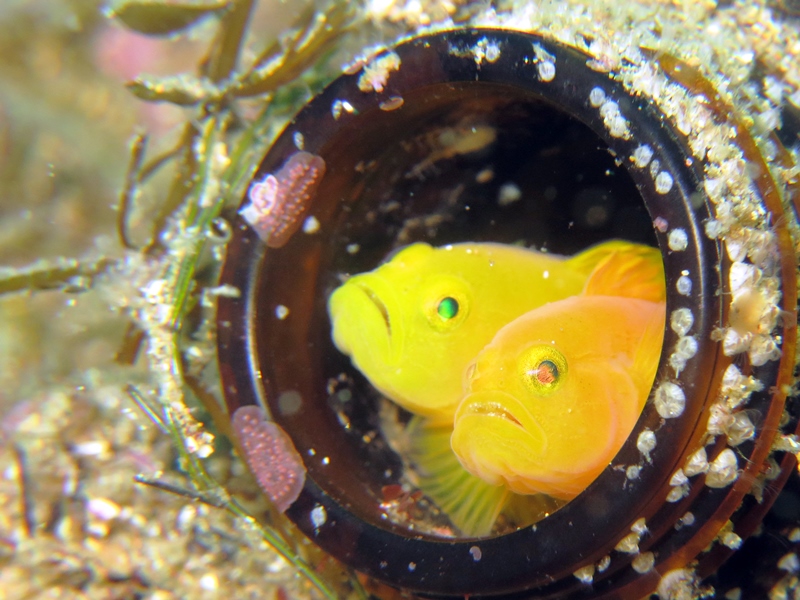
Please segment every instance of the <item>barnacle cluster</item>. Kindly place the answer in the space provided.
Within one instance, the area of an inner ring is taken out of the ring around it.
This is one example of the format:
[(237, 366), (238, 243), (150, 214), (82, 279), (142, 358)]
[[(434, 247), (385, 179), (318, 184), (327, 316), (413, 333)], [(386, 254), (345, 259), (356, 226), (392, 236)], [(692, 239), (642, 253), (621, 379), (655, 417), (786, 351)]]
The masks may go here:
[[(309, 568), (321, 554), (298, 539), (275, 514), (257, 522), (252, 516), (271, 512), (251, 496), (254, 489), (224, 449), (230, 426), (216, 390), (214, 308), (219, 298), (237, 298), (241, 290), (215, 281), (238, 207), (262, 154), (307, 97), (343, 71), (359, 75), (365, 94), (380, 94), (403, 67), (391, 51), (374, 60), (375, 53), (407, 36), (477, 26), (532, 33), (587, 54), (587, 66), (658, 110), (684, 141), (703, 183), (696, 200), (711, 207), (701, 235), (719, 244), (724, 280), (714, 336), (728, 362), (715, 377), (704, 419), (691, 434), (692, 453), (666, 479), (662, 497), (679, 512), (672, 522), (635, 515), (609, 551), (575, 566), (574, 580), (588, 586), (625, 563), (664, 598), (698, 597), (711, 592), (703, 578), (761, 522), (758, 500), (771, 499), (794, 469), (796, 415), (783, 404), (795, 392), (797, 252), (800, 236), (795, 212), (799, 194), (800, 28), (788, 2), (613, 0), (506, 1), (494, 3), (404, 1), (310, 2), (282, 22), (283, 31), (259, 36), (248, 24), (273, 13), (279, 3), (248, 0), (165, 1), (121, 0), (111, 5), (107, 15), (139, 36), (191, 35), (200, 68), (194, 73), (156, 77), (131, 73), (130, 91), (145, 102), (169, 104), (174, 112), (153, 119), (85, 65), (68, 65), (68, 51), (108, 33), (99, 13), (63, 4), (31, 1), (0, 7), (6, 57), (23, 56), (0, 67), (0, 147), (8, 161), (0, 165), (4, 191), (0, 251), (9, 268), (0, 275), (4, 362), (2, 406), (2, 504), (18, 507), (3, 514), (0, 536), (1, 587), (22, 597), (46, 588), (65, 597), (98, 596), (116, 586), (155, 598), (189, 595), (257, 594), (261, 575), (295, 594), (365, 594), (354, 579), (342, 584), (341, 567)], [(700, 360), (699, 315), (678, 305), (667, 319), (674, 338), (652, 401), (669, 428), (689, 412), (692, 398), (683, 383)], [(703, 488), (733, 490), (737, 505), (745, 497), (747, 519), (711, 530), (712, 514), (690, 507)], [(599, 84), (586, 98), (612, 138), (635, 142), (626, 106)], [(705, 533), (695, 541), (710, 559), (697, 565), (649, 549), (650, 540), (664, 527)], [(135, 137), (126, 178), (117, 148), (136, 120), (150, 120), (152, 127), (177, 117), (188, 119), (171, 144)], [(676, 173), (653, 160), (653, 146), (640, 143), (622, 162), (646, 176), (657, 195), (675, 193)], [(787, 551), (765, 568), (786, 574), (767, 583), (774, 598), (785, 597), (798, 587), (797, 530), (780, 530)], [(632, 484), (646, 479), (650, 461), (663, 447), (660, 430), (653, 423), (636, 436), (637, 459), (618, 465)], [(420, 177), (482, 140), (457, 134), (428, 141), (431, 161), (420, 161)], [(504, 49), (482, 34), (471, 44), (452, 47), (452, 56), (489, 68)], [(540, 82), (557, 82), (561, 74), (553, 48), (540, 43), (531, 48), (531, 63)], [(654, 224), (675, 255), (691, 251), (694, 233), (659, 216)], [(668, 282), (682, 298), (702, 292), (697, 274), (688, 270)], [(323, 506), (309, 506), (311, 529), (323, 532), (333, 519)], [(343, 120), (357, 113), (350, 98), (337, 98), (327, 110)], [(465, 553), (473, 566), (492, 559), (481, 542)], [(407, 224), (407, 232), (441, 226), (441, 214)], [(403, 109), (404, 97), (390, 94), (379, 102), (386, 114)], [(115, 203), (114, 182), (124, 182), (117, 215), (94, 209)], [(288, 301), (270, 309), (290, 321), (298, 306)], [(467, 121), (463, 126), (491, 137), (495, 131)], [(320, 220), (304, 221), (305, 235), (320, 231)], [(70, 365), (47, 369), (40, 378), (31, 363)], [(43, 231), (55, 231), (58, 244), (41, 243)], [(403, 567), (419, 573), (425, 569), (424, 557)], [(175, 568), (188, 574), (177, 581), (166, 576)], [(29, 299), (16, 292), (52, 290)], [(357, 255), (360, 243), (351, 240), (346, 251)], [(261, 552), (244, 556), (241, 547), (256, 547)], [(264, 541), (291, 563), (279, 562)], [(64, 331), (68, 321), (85, 332)], [(778, 373), (764, 384), (758, 374)], [(150, 486), (131, 481), (138, 472)], [(519, 194), (507, 187), (509, 205)], [(81, 258), (37, 259), (62, 254)], [(111, 564), (113, 555), (132, 561)], [(740, 447), (753, 444), (745, 459)], [(719, 588), (735, 599), (737, 590)], [(174, 496), (153, 486), (186, 494)]]

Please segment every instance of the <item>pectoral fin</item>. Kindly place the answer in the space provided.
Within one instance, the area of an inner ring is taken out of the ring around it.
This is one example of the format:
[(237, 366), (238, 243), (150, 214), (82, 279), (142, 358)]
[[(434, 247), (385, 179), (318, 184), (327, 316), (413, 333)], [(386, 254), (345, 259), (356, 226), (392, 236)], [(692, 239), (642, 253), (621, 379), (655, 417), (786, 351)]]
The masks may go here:
[(498, 516), (504, 508), (511, 494), (505, 486), (493, 486), (472, 475), (462, 467), (450, 446), (452, 427), (431, 425), (427, 420), (415, 416), (409, 425), (409, 435), (411, 442), (411, 460), (418, 468), (420, 480), (420, 489), (435, 502), (440, 509), (448, 516), (453, 524), (466, 536), (481, 536), (489, 534)]

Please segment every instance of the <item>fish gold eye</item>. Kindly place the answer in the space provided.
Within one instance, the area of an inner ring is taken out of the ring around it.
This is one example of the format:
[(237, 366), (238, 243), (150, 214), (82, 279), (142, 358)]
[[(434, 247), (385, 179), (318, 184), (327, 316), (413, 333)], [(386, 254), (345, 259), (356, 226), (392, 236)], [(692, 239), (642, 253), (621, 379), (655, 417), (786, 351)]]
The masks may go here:
[(524, 352), (519, 361), (519, 373), (526, 387), (535, 394), (540, 395), (552, 393), (562, 385), (566, 378), (568, 368), (566, 359), (563, 354), (551, 346), (545, 345), (539, 345), (531, 348)]
[(429, 325), (436, 331), (446, 333), (456, 330), (466, 319), (470, 311), (470, 302), (471, 294), (467, 285), (461, 279), (445, 276), (437, 276), (432, 281), (423, 283), (420, 287), (420, 304), (424, 315)]
[(459, 302), (454, 298), (448, 296), (439, 301), (437, 308), (437, 313), (442, 319), (449, 320), (457, 316), (459, 309)]

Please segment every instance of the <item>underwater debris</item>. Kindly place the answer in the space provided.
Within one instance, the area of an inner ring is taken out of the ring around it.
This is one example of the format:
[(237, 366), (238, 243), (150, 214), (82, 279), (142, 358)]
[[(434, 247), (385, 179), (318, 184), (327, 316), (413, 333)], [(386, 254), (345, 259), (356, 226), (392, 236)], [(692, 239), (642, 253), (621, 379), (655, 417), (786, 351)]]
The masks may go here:
[(305, 482), (305, 467), (290, 438), (278, 425), (265, 419), (263, 410), (257, 407), (240, 407), (232, 416), (232, 426), (244, 450), (244, 457), (260, 486), (280, 512), (284, 512), (296, 500)]
[(248, 192), (249, 203), (240, 210), (241, 215), (270, 247), (278, 248), (284, 245), (288, 240), (303, 224), (301, 217), (306, 211), (325, 172), (325, 163), (323, 159), (302, 150), (291, 155), (282, 168), (274, 174), (269, 174), (263, 179), (252, 184)]

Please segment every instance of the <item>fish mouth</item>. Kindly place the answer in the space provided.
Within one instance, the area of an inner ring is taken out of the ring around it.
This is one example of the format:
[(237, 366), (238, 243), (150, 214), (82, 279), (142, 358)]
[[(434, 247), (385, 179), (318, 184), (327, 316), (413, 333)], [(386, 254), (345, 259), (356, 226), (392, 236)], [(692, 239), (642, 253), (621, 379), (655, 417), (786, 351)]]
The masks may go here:
[(387, 335), (391, 336), (391, 322), (388, 309), (377, 293), (368, 285), (365, 282), (355, 281), (353, 283), (364, 293), (377, 309), (379, 313), (382, 317), (386, 327)]
[(539, 440), (544, 440), (546, 435), (542, 426), (538, 420), (517, 397), (505, 391), (491, 390), (472, 391), (463, 399), (456, 411), (454, 422), (456, 426), (460, 420), (466, 417), (487, 417), (501, 420), (517, 428), (523, 430), (533, 438)]
[(498, 402), (471, 402), (463, 410), (459, 411), (459, 417), (470, 415), (479, 415), (500, 418), (508, 421), (520, 428), (525, 429), (521, 422), (508, 410), (504, 406)]

